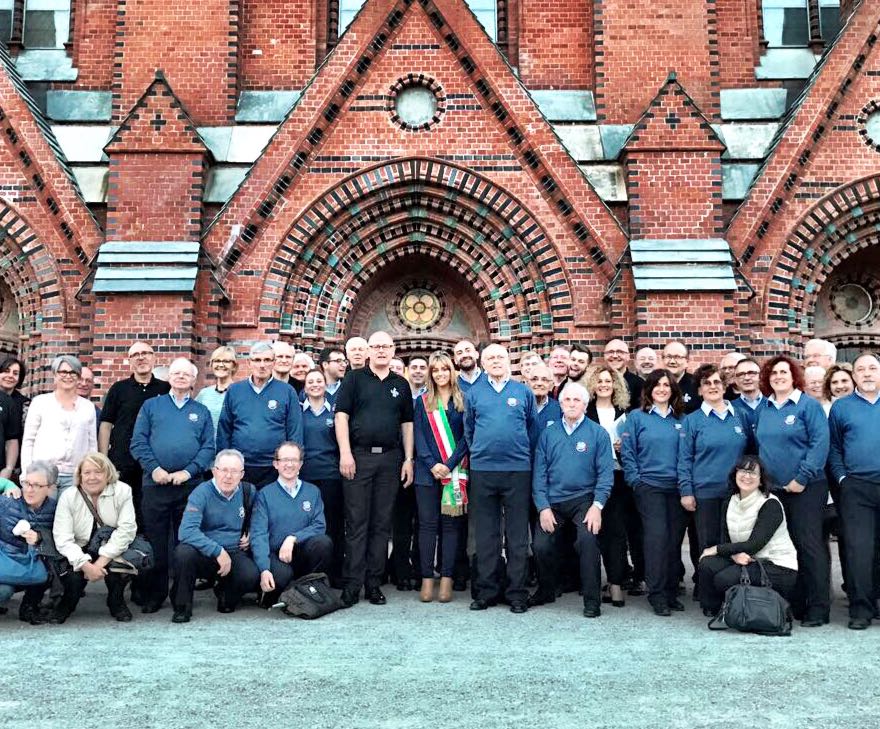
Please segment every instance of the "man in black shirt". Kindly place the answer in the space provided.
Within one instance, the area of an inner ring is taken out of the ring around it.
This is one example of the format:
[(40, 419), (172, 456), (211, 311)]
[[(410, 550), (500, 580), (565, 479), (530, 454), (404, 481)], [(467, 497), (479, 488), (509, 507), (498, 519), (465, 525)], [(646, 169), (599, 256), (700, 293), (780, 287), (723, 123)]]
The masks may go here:
[(676, 379), (681, 391), (685, 414), (689, 414), (699, 409), (702, 403), (702, 399), (699, 394), (699, 385), (694, 376), (687, 371), (689, 356), (689, 350), (685, 344), (679, 341), (669, 341), (662, 351), (662, 361), (663, 367), (671, 372)]
[(136, 340), (129, 348), (128, 353), (132, 374), (129, 378), (115, 382), (107, 393), (102, 410), (98, 438), (98, 447), (100, 452), (107, 455), (118, 471), (120, 480), (132, 487), (138, 527), (143, 525), (141, 506), (142, 480), (142, 469), (130, 452), (130, 444), (136, 420), (141, 407), (147, 399), (170, 392), (170, 383), (153, 377), (152, 371), (155, 364), (155, 353), (150, 344)]
[(628, 370), (628, 364), (630, 360), (630, 350), (627, 343), (619, 339), (612, 339), (604, 346), (603, 355), (606, 364), (621, 375), (625, 380), (630, 396), (630, 404), (628, 410), (634, 410), (640, 408), (643, 383), (642, 379)]
[(386, 599), (379, 588), (385, 566), (393, 508), (399, 483), (408, 488), (413, 481), (413, 404), (408, 381), (390, 371), (389, 365), (394, 353), (393, 340), (386, 332), (376, 332), (369, 339), (369, 360), (366, 366), (346, 374), (336, 400), (335, 428), (340, 454), (340, 471), (343, 477), (346, 546), (343, 570), (343, 602), (348, 607), (358, 602), (361, 586), (365, 586), (365, 597), (374, 605), (384, 604)]

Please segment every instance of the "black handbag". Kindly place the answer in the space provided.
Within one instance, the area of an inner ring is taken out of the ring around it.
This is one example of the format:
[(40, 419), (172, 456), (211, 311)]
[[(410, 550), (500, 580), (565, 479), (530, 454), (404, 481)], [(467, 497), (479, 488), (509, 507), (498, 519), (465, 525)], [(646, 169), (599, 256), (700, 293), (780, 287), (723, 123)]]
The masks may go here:
[(331, 588), (326, 573), (313, 573), (304, 576), (292, 582), (280, 597), (283, 612), (289, 616), (307, 619), (316, 619), (340, 609), (343, 605), (339, 597)]
[(771, 582), (762, 563), (759, 559), (757, 563), (761, 573), (761, 585), (752, 585), (746, 566), (742, 567), (740, 584), (728, 588), (721, 608), (718, 614), (709, 621), (708, 626), (710, 630), (722, 630), (729, 628), (742, 632), (747, 632), (769, 636), (791, 636), (793, 617), (789, 604), (779, 593), (772, 589)]
[[(136, 575), (152, 569), (155, 563), (152, 545), (140, 535), (136, 535), (126, 550), (119, 556), (109, 562), (106, 568), (108, 572)], [(94, 520), (93, 530), (86, 551), (93, 556), (98, 556), (100, 548), (104, 546), (110, 539), (115, 529), (104, 525), (96, 509), (81, 487), (77, 487), (79, 492), (86, 504)]]

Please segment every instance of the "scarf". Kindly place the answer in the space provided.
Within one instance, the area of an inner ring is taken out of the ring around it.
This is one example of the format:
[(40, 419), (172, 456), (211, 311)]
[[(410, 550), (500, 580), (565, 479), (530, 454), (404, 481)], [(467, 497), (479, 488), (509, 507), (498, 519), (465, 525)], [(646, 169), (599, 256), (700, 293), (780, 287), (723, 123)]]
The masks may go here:
[[(442, 486), (441, 501), (441, 513), (452, 516), (460, 516), (466, 512), (468, 503), (467, 490), (468, 476), (466, 456), (451, 472), (449, 476), (440, 480)], [(456, 447), (456, 442), (442, 401), (438, 398), (436, 409), (432, 411), (427, 409), (428, 395), (422, 395), (430, 428), (441, 457), (444, 462), (450, 458)]]

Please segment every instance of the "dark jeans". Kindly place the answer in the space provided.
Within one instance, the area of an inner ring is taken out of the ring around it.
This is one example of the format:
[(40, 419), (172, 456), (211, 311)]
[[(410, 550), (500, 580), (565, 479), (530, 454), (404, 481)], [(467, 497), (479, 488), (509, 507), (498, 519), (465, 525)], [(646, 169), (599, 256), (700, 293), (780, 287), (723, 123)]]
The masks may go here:
[(600, 602), (601, 578), (600, 552), (597, 535), (592, 534), (583, 522), (586, 514), (593, 502), (593, 495), (569, 500), (551, 506), (557, 525), (553, 533), (546, 533), (538, 526), (535, 531), (533, 546), (538, 566), (538, 592), (549, 598), (555, 598), (557, 590), (559, 559), (559, 550), (563, 524), (571, 523), (576, 533), (575, 550), (578, 556), (579, 568), (585, 606), (598, 606)]
[(316, 535), (302, 542), (296, 542), (291, 563), (284, 563), (278, 557), (277, 553), (270, 554), (270, 570), (275, 582), (275, 590), (266, 597), (266, 601), (270, 605), (276, 602), (278, 595), (295, 579), (313, 573), (325, 572), (333, 559), (333, 543), (328, 535)]
[(143, 533), (153, 548), (155, 562), (152, 570), (140, 579), (144, 603), (162, 605), (168, 595), (169, 569), (171, 558), (170, 550), (177, 546), (177, 535), (188, 497), (197, 482), (193, 481), (185, 485), (148, 485), (144, 487), (142, 504), (143, 518)]
[[(80, 571), (74, 571), (72, 569), (60, 577), (64, 591), (56, 607), (57, 610), (67, 615), (73, 614), (82, 596), (87, 580), (84, 574)], [(125, 604), (123, 593), (131, 575), (109, 572), (104, 579), (108, 592), (107, 605), (111, 612)]]
[(420, 572), (419, 565), (420, 557), (418, 537), (418, 522), (415, 487), (413, 483), (405, 489), (401, 484), (398, 488), (392, 516), (392, 551), (390, 557), (390, 573), (394, 582), (415, 579)]
[[(716, 613), (721, 607), (727, 589), (741, 582), (742, 567), (732, 561), (731, 557), (713, 556), (704, 558), (700, 561), (698, 570), (699, 594), (701, 607)], [(775, 565), (765, 559), (762, 563), (774, 590), (791, 603), (793, 597), (798, 573), (793, 570)], [(753, 561), (746, 567), (751, 583), (759, 586), (762, 578), (759, 566)]]
[(722, 509), (725, 498), (697, 498), (697, 508), (694, 514), (699, 554), (708, 547), (718, 545), (721, 539), (721, 531)]
[(602, 525), (599, 537), (599, 542), (608, 582), (613, 585), (621, 585), (625, 582), (628, 570), (627, 557), (626, 504), (629, 488), (625, 483), (622, 471), (616, 470), (614, 474), (614, 483), (609, 497), (602, 511)]
[(849, 476), (841, 483), (840, 502), (841, 516), (846, 536), (846, 559), (848, 567), (846, 586), (849, 599), (849, 613), (852, 618), (873, 618), (877, 586), (875, 582), (876, 560), (875, 543), (880, 521), (880, 484)]
[(471, 471), (471, 515), (476, 533), (476, 565), (475, 590), (478, 599), (489, 601), (498, 599), (501, 591), (500, 576), (497, 569), (501, 547), (501, 520), (504, 515), (508, 583), (505, 594), (509, 603), (526, 602), (529, 593), (526, 586), (529, 530), (529, 504), (531, 500), (531, 472)]
[(656, 607), (664, 606), (677, 599), (677, 592), (681, 559), (681, 547), (686, 527), (685, 513), (681, 505), (678, 490), (666, 491), (642, 485), (636, 492), (636, 499), (642, 519), (644, 538), (645, 574), (649, 602)]
[(395, 499), (399, 487), (402, 455), (399, 449), (380, 454), (374, 454), (355, 451), (356, 473), (354, 479), (343, 481), (345, 524), (345, 556), (343, 568), (343, 583), (348, 590), (358, 591), (363, 585), (368, 589), (380, 587), (385, 568), (388, 551), (388, 542)]
[(823, 540), (822, 523), (828, 492), (827, 482), (823, 479), (809, 483), (803, 492), (796, 494), (780, 491), (776, 493), (784, 506), (789, 532), (797, 552), (799, 569), (798, 574), (798, 585), (792, 605), (793, 611), (798, 617), (805, 616), (809, 618), (826, 618), (830, 610), (830, 574), (829, 555)]
[(277, 480), (278, 476), (277, 470), (271, 465), (267, 466), (249, 466), (245, 465), (243, 481), (253, 484), (259, 490)]
[[(440, 549), (440, 573), (442, 577), (453, 577), (458, 548), (461, 518), (441, 513), (441, 501), (442, 485), (435, 479), (431, 484), (418, 484), (414, 486), (418, 509), (418, 523), (419, 527), (418, 544), (420, 551), (420, 573), (422, 578), (433, 578), (435, 554)], [(442, 540), (438, 538), (442, 528)]]
[(345, 545), (344, 538), (344, 511), (342, 478), (334, 479), (317, 479), (311, 482), (318, 487), (323, 501), (326, 526), (326, 534), (333, 542), (333, 554), (332, 559), (325, 569), (334, 585), (338, 584), (341, 579)]
[(192, 610), (194, 585), (198, 578), (217, 577), (216, 589), (224, 594), (228, 606), (235, 608), (245, 593), (258, 591), (259, 587), (259, 569), (247, 553), (239, 550), (229, 552), (232, 564), (230, 572), (224, 577), (218, 577), (219, 566), (216, 558), (206, 556), (188, 544), (182, 543), (176, 547), (174, 558), (175, 577), (172, 589), (172, 599), (175, 609)]

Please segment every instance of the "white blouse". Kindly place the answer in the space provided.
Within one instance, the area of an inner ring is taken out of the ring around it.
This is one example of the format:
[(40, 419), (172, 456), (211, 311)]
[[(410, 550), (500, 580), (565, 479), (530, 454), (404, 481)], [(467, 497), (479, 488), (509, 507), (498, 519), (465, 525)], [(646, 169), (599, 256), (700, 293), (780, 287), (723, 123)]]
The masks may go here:
[(21, 460), (23, 472), (34, 460), (47, 460), (56, 464), (60, 474), (72, 474), (80, 460), (89, 452), (97, 450), (96, 411), (94, 405), (85, 398), (77, 397), (73, 411), (64, 409), (52, 392), (33, 397), (26, 417), (21, 449)]

